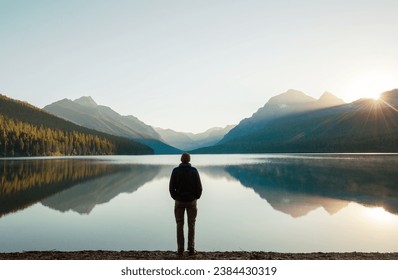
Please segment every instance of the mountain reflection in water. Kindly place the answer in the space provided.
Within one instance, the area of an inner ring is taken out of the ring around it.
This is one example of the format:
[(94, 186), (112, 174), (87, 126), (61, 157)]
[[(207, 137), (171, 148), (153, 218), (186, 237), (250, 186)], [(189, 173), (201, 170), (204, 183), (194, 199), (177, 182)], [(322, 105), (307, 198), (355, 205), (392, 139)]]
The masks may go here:
[(44, 159), (38, 159), (6, 160), (0, 161), (0, 168), (1, 172), (0, 181), (0, 217), (6, 214), (24, 209), (38, 202), (59, 192), (72, 187), (76, 184), (86, 182), (91, 179), (109, 174), (124, 168), (123, 166), (100, 164), (96, 161), (90, 159), (58, 158), (51, 159), (48, 158)]
[(296, 217), (302, 216), (319, 207), (323, 207), (328, 213), (333, 214), (346, 206), (352, 201), (371, 207), (382, 207), (387, 211), (394, 214), (398, 214), (398, 178), (396, 174), (398, 166), (397, 157), (393, 156), (367, 155), (365, 156), (331, 156), (327, 158), (323, 156), (275, 158), (263, 164), (254, 164), (238, 166), (227, 166), (226, 171), (243, 185), (254, 190), (275, 209)]
[(70, 210), (76, 211), (81, 214), (89, 214), (93, 208), (97, 205), (109, 202), (112, 199), (122, 193), (132, 193), (146, 183), (153, 180), (159, 172), (160, 168), (159, 166), (138, 165), (126, 166), (123, 170), (98, 178), (82, 183), (80, 183), (71, 188), (56, 194), (53, 196), (42, 201), (42, 204), (56, 210), (63, 212)]
[[(382, 207), (390, 213), (398, 214), (398, 177), (396, 173), (398, 165), (397, 156), (380, 155), (348, 156), (312, 156), (294, 156), (261, 158), (255, 163), (250, 163), (214, 166), (210, 164), (198, 167), (200, 172), (212, 178), (220, 179), (237, 180), (244, 186), (253, 189), (261, 198), (266, 200), (275, 210), (297, 217), (303, 216), (322, 206), (329, 214), (334, 214), (353, 201), (369, 207)], [(120, 164), (114, 161), (89, 158), (61, 158), (57, 159), (46, 159), (8, 160), (0, 161), (1, 174), (0, 179), (0, 216), (20, 210), (39, 202), (48, 207), (63, 212), (71, 210), (81, 214), (89, 214), (96, 205), (107, 203), (122, 193), (132, 193), (145, 184), (159, 178), (164, 178), (169, 176), (173, 166), (169, 165), (143, 164)]]
[(159, 172), (159, 166), (135, 165), (125, 165), (110, 163), (108, 161), (89, 158), (64, 158), (48, 159), (5, 160), (0, 162), (1, 175), (0, 180), (0, 217), (4, 215), (24, 209), (38, 202), (53, 209), (63, 212), (70, 210), (83, 214), (88, 214), (98, 204), (106, 203), (121, 193), (131, 193), (147, 182), (152, 180)]

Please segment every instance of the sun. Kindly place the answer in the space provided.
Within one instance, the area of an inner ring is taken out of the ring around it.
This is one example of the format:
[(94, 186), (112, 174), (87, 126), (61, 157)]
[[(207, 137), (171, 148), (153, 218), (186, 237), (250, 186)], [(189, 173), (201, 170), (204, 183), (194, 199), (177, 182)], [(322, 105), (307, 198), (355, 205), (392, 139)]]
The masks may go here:
[(368, 98), (376, 100), (379, 99), (381, 93), (398, 87), (398, 78), (386, 74), (376, 73), (367, 73), (353, 79), (351, 85), (350, 84), (346, 90), (345, 98), (347, 102), (351, 102), (363, 98)]

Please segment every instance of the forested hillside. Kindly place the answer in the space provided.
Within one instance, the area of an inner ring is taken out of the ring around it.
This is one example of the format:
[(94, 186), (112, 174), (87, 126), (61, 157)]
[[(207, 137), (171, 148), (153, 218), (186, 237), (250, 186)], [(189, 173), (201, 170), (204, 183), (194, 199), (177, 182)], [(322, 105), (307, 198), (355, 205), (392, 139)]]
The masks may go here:
[(0, 156), (39, 156), (62, 155), (99, 155), (122, 154), (148, 154), (153, 153), (152, 149), (144, 145), (128, 139), (111, 135), (82, 127), (52, 115), (27, 103), (11, 99), (0, 94)]

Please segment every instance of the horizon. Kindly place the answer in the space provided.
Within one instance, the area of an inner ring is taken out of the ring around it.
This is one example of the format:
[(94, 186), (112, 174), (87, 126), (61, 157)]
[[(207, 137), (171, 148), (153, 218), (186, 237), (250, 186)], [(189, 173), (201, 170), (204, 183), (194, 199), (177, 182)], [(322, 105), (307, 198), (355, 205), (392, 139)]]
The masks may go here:
[(82, 96), (90, 96), (99, 104), (103, 104), (122, 115), (133, 115), (148, 125), (181, 132), (201, 133), (210, 128), (237, 124), (254, 113), (272, 97), (293, 88), (317, 99), (327, 90), (348, 103), (361, 98), (376, 98), (378, 94), (398, 87), (398, 54), (396, 50), (398, 27), (395, 19), (398, 9), (397, 1), (335, 1), (331, 3), (320, 1), (307, 1), (298, 3), (249, 0), (244, 2), (238, 1), (165, 1), (86, 1), (82, 3), (75, 1), (18, 1), (0, 1), (0, 35), (3, 39), (0, 49), (0, 92), (10, 97), (27, 102), (40, 108), (65, 98), (74, 100)]

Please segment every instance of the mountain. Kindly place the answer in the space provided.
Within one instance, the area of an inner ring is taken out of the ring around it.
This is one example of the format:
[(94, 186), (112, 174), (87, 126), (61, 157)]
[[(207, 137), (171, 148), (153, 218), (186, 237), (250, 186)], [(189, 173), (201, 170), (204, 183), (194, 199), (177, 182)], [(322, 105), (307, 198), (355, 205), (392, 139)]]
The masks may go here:
[[(336, 100), (329, 95), (316, 101), (309, 102), (305, 101), (302, 95), (295, 95), (293, 102), (287, 104), (288, 99), (280, 98), (275, 103), (273, 98), (251, 118), (244, 120), (215, 146), (196, 150), (195, 153), (252, 153), (275, 152), (398, 152), (398, 90), (393, 90), (382, 94), (379, 100), (362, 99), (349, 104), (335, 105), (331, 107), (325, 107), (325, 99)], [(284, 112), (283, 108), (291, 111), (288, 113)]]
[(177, 132), (173, 130), (169, 129), (155, 128), (165, 142), (184, 151), (188, 151), (204, 147), (211, 146), (219, 142), (235, 125), (230, 125), (223, 128), (217, 127), (209, 129), (204, 132), (196, 134), (192, 133)]
[(151, 154), (154, 152), (150, 147), (129, 139), (108, 134), (83, 127), (62, 119), (29, 104), (0, 95), (0, 156), (37, 156), (60, 155), (83, 155), (116, 154)]
[(149, 146), (158, 154), (171, 153), (179, 153), (179, 150), (162, 142), (160, 135), (150, 126), (141, 121), (137, 118), (133, 116), (123, 116), (114, 111), (110, 108), (105, 106), (99, 105), (89, 96), (85, 96), (75, 100), (64, 99), (46, 106), (43, 109), (55, 115), (85, 127), (93, 129), (114, 135), (125, 137), (139, 142)]
[(273, 97), (251, 117), (243, 120), (222, 139), (221, 143), (228, 141), (234, 138), (239, 137), (252, 131), (262, 127), (266, 123), (282, 117), (303, 112), (307, 112), (320, 109), (344, 104), (344, 101), (327, 92), (322, 95), (318, 100), (305, 94), (302, 92), (291, 89), (286, 92)]

